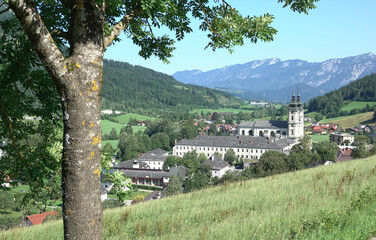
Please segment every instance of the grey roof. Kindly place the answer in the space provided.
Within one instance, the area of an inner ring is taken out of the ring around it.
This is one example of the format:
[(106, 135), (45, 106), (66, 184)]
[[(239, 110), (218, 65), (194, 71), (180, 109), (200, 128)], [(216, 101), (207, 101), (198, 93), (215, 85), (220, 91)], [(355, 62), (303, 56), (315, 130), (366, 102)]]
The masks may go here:
[(102, 196), (103, 194), (107, 194), (109, 191), (107, 188), (101, 185), (101, 192)]
[(139, 168), (149, 168), (149, 166), (143, 161), (162, 161), (164, 162), (168, 156), (168, 152), (159, 148), (157, 149), (155, 149), (144, 154), (138, 158), (133, 159), (124, 161), (116, 164), (114, 164), (113, 168), (118, 169), (122, 169), (133, 168), (133, 162), (134, 162), (138, 161), (140, 166)]
[(259, 120), (255, 121), (242, 122), (237, 126), (242, 127), (247, 127), (266, 128), (270, 128), (274, 129), (281, 128), (287, 128), (288, 126), (288, 122), (286, 121), (281, 121), (263, 120)]
[(213, 155), (206, 160), (203, 163), (210, 166), (213, 169), (217, 169), (219, 170), (224, 168), (225, 167), (229, 166), (229, 164), (221, 158), (216, 155)]
[(268, 139), (265, 137), (243, 136), (209, 136), (205, 135), (203, 136), (197, 136), (196, 138), (189, 140), (187, 139), (179, 141), (175, 146), (186, 146), (209, 147), (214, 147), (237, 148), (241, 148), (262, 149), (271, 149), (280, 150), (294, 143), (294, 140), (287, 138), (274, 138)]
[(128, 176), (132, 178), (134, 177), (139, 178), (157, 178), (170, 177), (173, 175), (177, 176), (180, 171), (181, 176), (184, 178), (186, 174), (186, 168), (183, 166), (177, 166), (179, 167), (174, 167), (169, 170), (170, 171), (156, 170), (121, 170), (124, 174), (124, 175)]

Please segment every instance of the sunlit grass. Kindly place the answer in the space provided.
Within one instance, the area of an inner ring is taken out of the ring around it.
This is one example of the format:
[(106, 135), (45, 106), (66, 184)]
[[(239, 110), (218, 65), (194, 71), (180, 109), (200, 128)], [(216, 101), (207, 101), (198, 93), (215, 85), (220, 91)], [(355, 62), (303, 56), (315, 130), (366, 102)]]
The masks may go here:
[[(132, 206), (107, 210), (104, 214), (104, 239), (281, 239), (285, 238), (312, 239), (367, 239), (372, 235), (376, 225), (375, 217), (376, 205), (375, 201), (366, 201), (362, 204), (354, 205), (363, 191), (375, 197), (376, 171), (376, 156), (365, 159), (357, 160), (277, 175), (265, 178), (229, 184)], [(62, 221), (42, 226), (8, 231), (1, 234), (2, 239), (62, 239)]]

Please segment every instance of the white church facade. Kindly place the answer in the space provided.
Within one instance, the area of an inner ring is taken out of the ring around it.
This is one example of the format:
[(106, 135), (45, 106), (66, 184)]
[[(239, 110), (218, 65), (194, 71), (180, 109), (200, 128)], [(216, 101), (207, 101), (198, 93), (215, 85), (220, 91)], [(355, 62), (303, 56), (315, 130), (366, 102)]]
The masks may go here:
[(304, 137), (304, 112), (302, 104), (300, 100), (300, 93), (296, 98), (294, 93), (291, 103), (289, 105), (288, 121), (271, 121), (263, 120), (259, 121), (243, 122), (238, 126), (238, 136), (198, 136), (195, 138), (190, 140), (186, 139), (180, 141), (173, 147), (173, 155), (183, 157), (187, 152), (195, 150), (198, 154), (203, 153), (207, 156), (211, 156), (216, 152), (220, 154), (223, 158), (228, 149), (233, 149), (239, 159), (259, 159), (264, 152), (272, 150), (288, 153), (300, 138)]
[(246, 122), (243, 122), (238, 125), (238, 135), (244, 135), (255, 136), (273, 138), (278, 138), (287, 137), (293, 139), (298, 139), (304, 137), (304, 110), (302, 104), (300, 100), (300, 93), (295, 99), (295, 93), (292, 97), (292, 101), (289, 105), (288, 121), (272, 121), (262, 120)]

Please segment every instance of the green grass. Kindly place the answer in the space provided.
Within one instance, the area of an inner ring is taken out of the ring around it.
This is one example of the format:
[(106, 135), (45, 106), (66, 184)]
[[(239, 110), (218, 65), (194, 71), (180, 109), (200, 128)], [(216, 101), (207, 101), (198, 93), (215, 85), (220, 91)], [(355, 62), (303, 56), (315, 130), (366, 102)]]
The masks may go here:
[(144, 115), (142, 115), (134, 113), (129, 113), (121, 115), (120, 115), (115, 118), (117, 120), (121, 123), (128, 123), (129, 119), (131, 118), (136, 119), (141, 121), (150, 120), (154, 120), (155, 118), (156, 117), (151, 117)]
[(112, 128), (115, 128), (117, 133), (118, 134), (119, 134), (121, 129), (124, 125), (125, 124), (116, 123), (109, 120), (102, 120), (101, 123), (101, 128), (102, 134), (109, 134), (111, 132)]
[(247, 113), (245, 112), (251, 113), (254, 111), (252, 110), (241, 109), (229, 108), (224, 108), (220, 109), (196, 109), (192, 111), (189, 112), (192, 113), (196, 113), (200, 114), (203, 111), (205, 114), (209, 112), (211, 113), (215, 112), (219, 113), (226, 112), (232, 112), (236, 114), (240, 112)]
[(324, 123), (333, 123), (337, 124), (342, 128), (344, 129), (356, 126), (367, 123), (368, 124), (372, 122), (373, 114), (373, 112), (365, 112), (367, 113), (363, 113), (354, 115), (340, 117), (328, 119), (326, 119), (319, 122)]
[(329, 141), (329, 135), (307, 135), (312, 138), (312, 141), (316, 142)]
[(342, 111), (347, 111), (349, 112), (354, 109), (358, 109), (360, 110), (365, 108), (367, 104), (372, 108), (375, 104), (376, 106), (376, 102), (360, 102), (354, 101), (356, 102), (351, 102), (348, 104), (344, 106), (339, 110)]
[[(118, 134), (119, 134), (121, 129), (124, 125), (125, 124), (117, 123), (113, 122), (109, 120), (102, 120), (101, 123), (101, 128), (102, 134), (108, 134), (111, 132), (112, 128), (115, 128), (117, 133)], [(132, 126), (134, 134), (135, 133), (139, 131), (143, 131), (142, 132), (147, 128), (144, 126)]]
[[(376, 223), (376, 157), (340, 163), (258, 179), (220, 186), (127, 207), (105, 210), (103, 222), (104, 227), (103, 234), (103, 239), (259, 239), (368, 239), (375, 235)], [(39, 226), (3, 231), (0, 238), (5, 239), (63, 239), (62, 221), (58, 221)]]
[[(126, 197), (125, 195), (126, 200), (132, 200), (138, 195), (143, 195), (145, 197), (151, 193), (152, 192), (148, 192), (137, 190), (139, 191), (132, 190), (130, 190), (126, 192)], [(117, 198), (116, 194), (108, 194), (108, 198), (117, 199)]]
[(139, 131), (144, 132), (144, 130), (148, 127), (144, 126), (132, 126), (134, 134), (135, 133)]
[(110, 143), (115, 151), (119, 150), (118, 149), (117, 147), (119, 140), (103, 140), (101, 144), (102, 144), (102, 148), (108, 143)]

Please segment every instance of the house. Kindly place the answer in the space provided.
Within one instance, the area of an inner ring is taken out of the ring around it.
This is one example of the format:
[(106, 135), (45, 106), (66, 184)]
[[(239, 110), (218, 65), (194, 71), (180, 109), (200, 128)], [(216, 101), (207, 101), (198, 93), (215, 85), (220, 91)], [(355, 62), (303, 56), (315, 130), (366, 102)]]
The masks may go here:
[(168, 183), (171, 176), (180, 174), (184, 179), (186, 171), (186, 168), (182, 166), (175, 167), (168, 170), (163, 170), (163, 165), (165, 161), (169, 155), (166, 151), (158, 148), (141, 155), (137, 158), (121, 162), (113, 165), (113, 170), (119, 170), (132, 179), (132, 184), (141, 185), (159, 186), (161, 187)]
[(225, 161), (221, 158), (214, 154), (215, 155), (210, 156), (207, 160), (206, 159), (203, 163), (210, 166), (211, 168), (212, 177), (216, 177), (214, 176), (221, 178), (229, 169), (230, 171), (230, 165)]
[(130, 170), (130, 169), (121, 170), (124, 174), (132, 179), (132, 184), (137, 185), (144, 185), (164, 187), (169, 181), (172, 175), (173, 176), (179, 176), (179, 175), (184, 179), (186, 175), (186, 168), (183, 166), (179, 166), (177, 167), (173, 167), (168, 170), (160, 170), (134, 169)]
[(335, 142), (340, 145), (344, 143), (346, 141), (348, 141), (348, 145), (351, 145), (354, 141), (354, 135), (342, 133), (331, 133), (330, 136), (330, 140), (331, 142)]
[(157, 169), (161, 170), (163, 167), (163, 165), (168, 156), (168, 152), (159, 148), (158, 148), (141, 155), (137, 158), (121, 162), (113, 165), (114, 170), (115, 169)]
[(353, 160), (353, 159), (352, 155), (351, 157), (352, 149), (348, 147), (344, 148), (340, 148), (337, 154), (337, 158), (333, 161), (338, 162), (342, 162), (346, 161)]
[(304, 122), (313, 122), (313, 119), (310, 117), (304, 117)]
[(102, 201), (107, 200), (107, 195), (109, 191), (107, 188), (102, 185), (101, 186), (101, 201), (104, 202)]
[(32, 215), (27, 216), (26, 219), (25, 225), (30, 226), (38, 225), (43, 223), (44, 219), (49, 215), (55, 215), (58, 213), (55, 211), (52, 211), (48, 212)]

